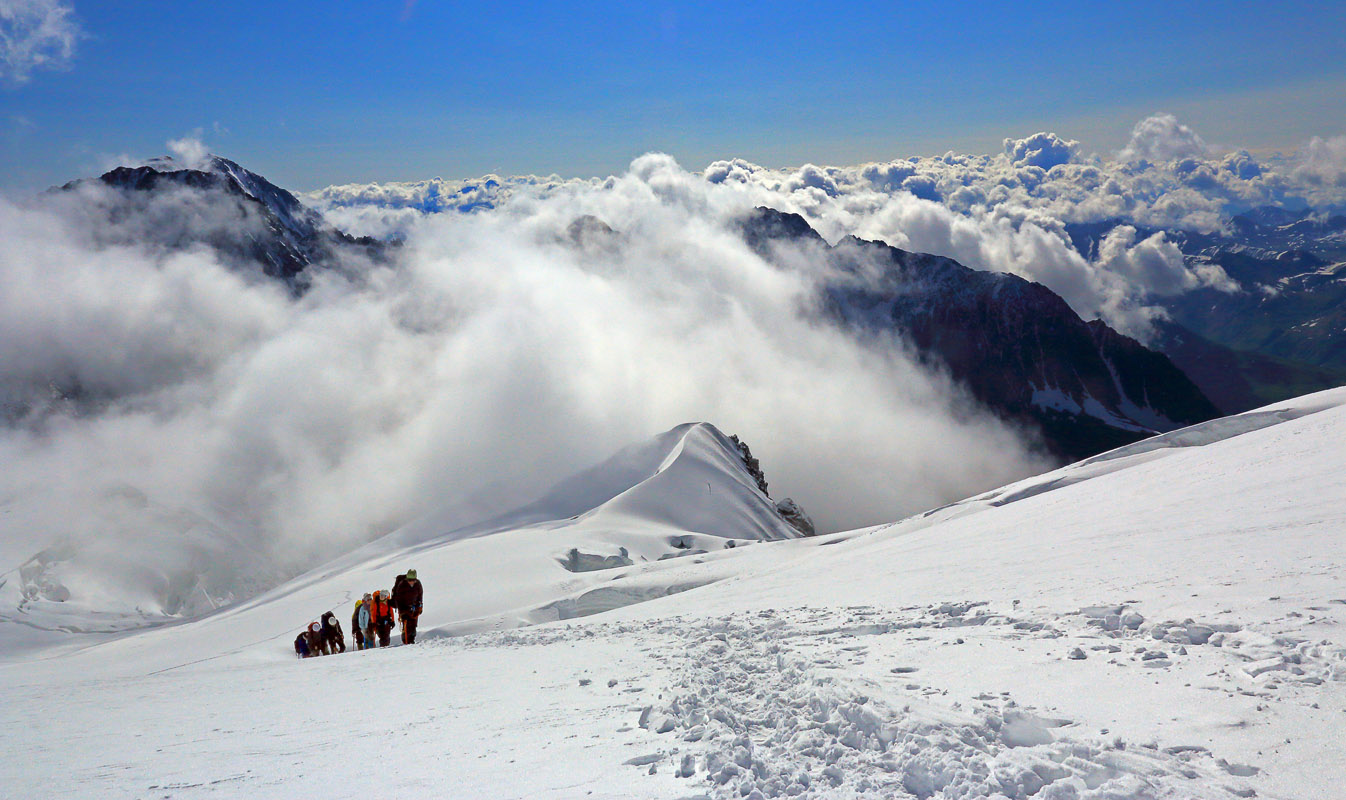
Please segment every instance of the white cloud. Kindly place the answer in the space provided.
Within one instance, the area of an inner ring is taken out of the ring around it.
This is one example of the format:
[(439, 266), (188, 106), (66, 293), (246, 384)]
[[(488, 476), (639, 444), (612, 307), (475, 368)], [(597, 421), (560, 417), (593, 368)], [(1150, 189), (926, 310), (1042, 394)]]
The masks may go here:
[(1200, 136), (1187, 126), (1182, 124), (1172, 114), (1156, 114), (1139, 122), (1133, 129), (1130, 141), (1118, 156), (1124, 161), (1170, 161), (1175, 159), (1204, 157), (1209, 154), (1209, 149)]
[(1321, 188), (1346, 188), (1346, 135), (1325, 139), (1315, 136), (1299, 155), (1298, 163), (1294, 169), (1294, 176)]
[(424, 181), (341, 185), (328, 187), (304, 196), (305, 202), (323, 213), (339, 228), (354, 235), (366, 235), (382, 238), (402, 238), (423, 216), (449, 211), (468, 213), (490, 209), (507, 202), (518, 192), (546, 195), (568, 185), (592, 185), (597, 181), (565, 180), (555, 175), (543, 177), (530, 175), (509, 177), (487, 175), (474, 180), (450, 180), (435, 178)]
[(1004, 150), (1014, 164), (1038, 167), (1045, 169), (1071, 162), (1079, 145), (1076, 141), (1062, 139), (1053, 133), (1041, 132), (1027, 138), (1017, 140), (1009, 138), (1004, 139)]
[(210, 156), (209, 148), (200, 139), (200, 131), (198, 130), (191, 135), (168, 141), (167, 146), (172, 157), (188, 169), (204, 169)]
[[(831, 241), (850, 233), (952, 257), (974, 267), (1011, 272), (1042, 282), (1064, 296), (1083, 317), (1098, 315), (1125, 332), (1144, 338), (1156, 313), (1153, 300), (1203, 285), (1232, 290), (1229, 278), (1207, 264), (1184, 268), (1172, 243), (1158, 244), (1139, 229), (1179, 229), (1218, 233), (1230, 215), (1265, 204), (1305, 203), (1329, 209), (1346, 207), (1346, 139), (1315, 139), (1293, 158), (1260, 160), (1244, 150), (1212, 156), (1200, 135), (1169, 114), (1157, 114), (1139, 122), (1121, 161), (1083, 153), (1078, 143), (1048, 131), (1005, 140), (1003, 152), (989, 155), (947, 154), (846, 167), (808, 165), (792, 170), (774, 170), (739, 159), (711, 163), (703, 173), (705, 182), (736, 191), (744, 201), (802, 213)], [(571, 186), (601, 186), (604, 182), (490, 177), (475, 181), (333, 187), (315, 195), (330, 217), (369, 233), (404, 231), (427, 212), (508, 205), (516, 192), (550, 194)], [(1065, 232), (1065, 223), (1115, 222), (1137, 230), (1136, 238), (1123, 245), (1115, 238), (1108, 254), (1075, 252)]]
[[(172, 206), (199, 225), (246, 233), (251, 222), (183, 192), (146, 205), (138, 221), (106, 211), (102, 186), (47, 197), (42, 208), (0, 206), (0, 407), (32, 409), (0, 434), (0, 549), (19, 562), (60, 534), (101, 559), (108, 581), (169, 572), (192, 559), (192, 537), (160, 535), (164, 514), (126, 507), (124, 486), (152, 499), (145, 509), (182, 505), (196, 516), (226, 519), (250, 558), (210, 565), (221, 585), (326, 560), (325, 550), (364, 541), (439, 502), (474, 495), (488, 507), (504, 507), (628, 444), (689, 420), (707, 420), (744, 437), (762, 460), (776, 493), (796, 497), (823, 527), (838, 528), (889, 520), (1006, 482), (1044, 466), (1017, 432), (977, 410), (958, 389), (895, 349), (872, 347), (814, 321), (808, 310), (818, 275), (768, 265), (746, 246), (733, 224), (765, 192), (750, 185), (711, 183), (653, 154), (609, 181), (516, 189), (509, 204), (489, 212), (421, 216), (391, 264), (318, 272), (311, 290), (296, 300), (268, 281), (249, 280), (204, 249), (172, 250), (145, 244), (145, 226), (158, 226)], [(567, 231), (581, 215), (597, 217), (617, 232), (573, 243)], [(797, 194), (831, 199), (810, 185)]]
[(1198, 285), (1198, 280), (1185, 266), (1182, 252), (1160, 232), (1138, 242), (1136, 228), (1124, 225), (1112, 229), (1100, 243), (1098, 258), (1100, 264), (1154, 295), (1165, 296), (1180, 294)]
[(74, 55), (76, 43), (83, 35), (70, 5), (60, 0), (0, 0), (0, 77), (14, 84), (21, 84), (29, 81), (34, 71), (41, 69), (62, 69), (69, 65)]

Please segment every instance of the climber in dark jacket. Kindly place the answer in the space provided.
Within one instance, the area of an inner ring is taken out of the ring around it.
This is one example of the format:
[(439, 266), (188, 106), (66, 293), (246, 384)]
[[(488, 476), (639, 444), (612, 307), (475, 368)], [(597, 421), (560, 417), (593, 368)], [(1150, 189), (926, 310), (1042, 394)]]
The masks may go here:
[(392, 596), (392, 603), (396, 607), (401, 624), (401, 636), (403, 644), (411, 644), (415, 642), (417, 620), (422, 611), (423, 597), (423, 588), (417, 577), (416, 570), (411, 569), (396, 578)]
[(296, 653), (299, 658), (307, 658), (310, 654), (306, 632), (302, 632), (295, 638), (294, 646)]
[(313, 621), (308, 624), (305, 634), (307, 640), (309, 655), (311, 656), (326, 655), (330, 654), (326, 641), (322, 633), (322, 627), (320, 621)]
[(321, 618), (324, 643), (329, 649), (331, 653), (344, 653), (346, 648), (344, 634), (338, 620), (333, 612), (327, 611)]

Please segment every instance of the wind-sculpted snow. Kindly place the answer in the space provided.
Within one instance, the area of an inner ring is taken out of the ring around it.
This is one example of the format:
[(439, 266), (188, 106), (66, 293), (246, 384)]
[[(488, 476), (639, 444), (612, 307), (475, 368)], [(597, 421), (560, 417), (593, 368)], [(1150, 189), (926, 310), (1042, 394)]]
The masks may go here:
[(1155, 436), (1141, 442), (1114, 450), (1079, 463), (1081, 468), (1095, 463), (1138, 455), (1154, 450), (1172, 447), (1196, 447), (1208, 445), (1334, 407), (1334, 403), (1325, 400), (1321, 405), (1304, 404), (1283, 408), (1254, 411), (1197, 424), (1180, 430)]
[(1153, 436), (1131, 445), (1120, 447), (1057, 470), (1001, 488), (972, 499), (969, 503), (986, 502), (994, 506), (1001, 506), (1140, 465), (1172, 448), (1206, 447), (1235, 437), (1291, 421), (1339, 406), (1341, 394), (1338, 390), (1306, 397), (1284, 407), (1262, 409), (1212, 420), (1167, 433)]

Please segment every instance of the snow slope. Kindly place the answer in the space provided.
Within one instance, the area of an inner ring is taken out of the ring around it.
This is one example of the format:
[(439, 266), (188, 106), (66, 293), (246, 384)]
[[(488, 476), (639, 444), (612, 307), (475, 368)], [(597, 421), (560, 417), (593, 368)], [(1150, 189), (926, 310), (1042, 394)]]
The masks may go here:
[[(758, 490), (735, 445), (712, 425), (683, 424), (648, 442), (625, 449), (603, 463), (563, 481), (540, 500), (486, 519), (468, 503), (447, 507), (259, 596), (212, 614), (165, 625), (165, 638), (190, 640), (208, 630), (215, 641), (236, 641), (261, 625), (281, 636), (330, 609), (349, 621), (351, 604), (366, 591), (390, 588), (393, 575), (415, 566), (437, 596), (420, 621), (423, 631), (464, 632), (487, 626), (506, 627), (575, 616), (684, 589), (694, 583), (657, 583), (631, 591), (606, 589), (616, 565), (638, 565), (658, 572), (661, 562), (761, 541), (790, 539), (800, 535), (778, 513), (773, 502)], [(103, 595), (76, 604), (32, 590), (34, 579), (22, 570), (0, 578), (0, 597), (12, 602), (14, 610), (0, 613), (0, 661), (38, 656), (43, 645), (60, 649), (105, 642), (106, 636), (62, 636), (54, 641), (52, 634), (115, 633), (142, 619), (125, 608), (145, 598)], [(162, 653), (158, 640), (120, 637), (108, 644), (111, 648)], [(89, 606), (102, 598), (116, 613), (99, 613)], [(227, 551), (229, 540), (221, 537), (218, 549)], [(213, 552), (208, 557), (226, 559), (228, 552)], [(96, 577), (78, 572), (76, 580)]]
[[(892, 525), (823, 537), (714, 548), (718, 542), (785, 537), (713, 428), (692, 426), (615, 460), (645, 480), (606, 480), (621, 470), (612, 464), (503, 519), (453, 524), (434, 517), (262, 597), (194, 622), (116, 639), (69, 653), (18, 656), (0, 668), (0, 700), (19, 735), (0, 743), (0, 782), (16, 795), (135, 797), (362, 795), (375, 791), (457, 797), (737, 797), (1336, 798), (1346, 783), (1346, 495), (1339, 487), (1346, 456), (1346, 389), (1338, 389), (1158, 437)], [(300, 662), (287, 652), (294, 631), (329, 606), (348, 618), (351, 593), (383, 584), (405, 566), (416, 566), (428, 589), (423, 643)], [(608, 557), (626, 546), (632, 566), (571, 573), (560, 564), (570, 548)], [(672, 551), (698, 550), (705, 554), (641, 562)]]

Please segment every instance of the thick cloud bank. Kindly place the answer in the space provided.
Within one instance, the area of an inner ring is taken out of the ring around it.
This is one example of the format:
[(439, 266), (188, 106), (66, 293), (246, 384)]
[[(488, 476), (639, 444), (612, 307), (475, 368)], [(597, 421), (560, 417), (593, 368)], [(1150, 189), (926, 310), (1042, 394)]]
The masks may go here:
[[(1085, 154), (1079, 143), (1048, 132), (1005, 141), (1002, 153), (987, 155), (948, 154), (847, 167), (804, 166), (786, 170), (769, 169), (741, 160), (714, 161), (700, 176), (708, 183), (735, 190), (748, 202), (801, 213), (832, 241), (847, 234), (882, 240), (902, 248), (952, 257), (971, 267), (1014, 273), (1046, 285), (1063, 296), (1085, 319), (1101, 317), (1115, 327), (1144, 341), (1152, 334), (1150, 322), (1163, 313), (1155, 301), (1205, 285), (1230, 292), (1237, 288), (1218, 267), (1185, 265), (1178, 249), (1158, 230), (1220, 231), (1232, 214), (1267, 204), (1333, 210), (1346, 209), (1346, 137), (1313, 140), (1293, 156), (1258, 159), (1244, 151), (1215, 152), (1196, 132), (1166, 113), (1139, 121), (1124, 149), (1113, 158)], [(475, 181), (432, 180), (414, 183), (335, 186), (315, 193), (309, 198), (339, 224), (368, 235), (397, 236), (425, 214), (497, 207), (520, 195), (535, 196), (602, 185), (599, 181), (562, 181), (559, 177), (487, 178)], [(1067, 223), (1122, 223), (1133, 230), (1116, 232), (1098, 252), (1078, 253), (1066, 232)]]
[(525, 501), (568, 473), (684, 421), (707, 420), (747, 440), (761, 459), (776, 495), (797, 497), (823, 530), (887, 521), (1006, 482), (1046, 466), (1019, 434), (980, 412), (946, 380), (915, 365), (898, 342), (865, 343), (818, 321), (813, 306), (825, 268), (788, 270), (769, 264), (746, 247), (735, 221), (766, 193), (706, 180), (652, 154), (602, 184), (558, 184), (484, 213), (421, 215), (403, 229), (404, 243), (387, 263), (354, 262), (314, 271), (311, 289), (297, 297), (276, 281), (225, 263), (207, 246), (172, 247), (173, 234), (152, 230), (175, 208), (196, 226), (248, 229), (256, 222), (191, 190), (161, 194), (130, 215), (109, 213), (112, 191), (94, 183), (23, 205), (0, 203), (0, 390), (7, 417), (0, 438), (0, 532), (8, 569), (44, 547), (55, 577), (43, 591), (87, 593), (94, 580), (120, 602), (172, 612), (235, 596), (333, 556), (439, 504), (471, 498), (486, 511)]

